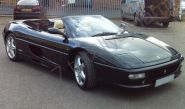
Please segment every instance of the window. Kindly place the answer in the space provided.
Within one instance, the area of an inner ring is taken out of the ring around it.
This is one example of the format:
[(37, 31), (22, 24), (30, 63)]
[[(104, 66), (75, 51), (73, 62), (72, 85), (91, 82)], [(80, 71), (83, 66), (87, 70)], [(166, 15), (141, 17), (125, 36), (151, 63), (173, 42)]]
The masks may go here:
[(68, 19), (67, 22), (69, 27), (70, 25), (70, 29), (73, 30), (72, 36), (75, 37), (87, 37), (95, 35), (99, 33), (105, 32), (118, 33), (121, 29), (116, 25), (107, 19), (101, 16), (86, 16), (82, 17), (68, 17), (64, 18), (65, 19), (67, 18)]
[(39, 4), (38, 0), (19, 0), (17, 4), (18, 5), (39, 5)]

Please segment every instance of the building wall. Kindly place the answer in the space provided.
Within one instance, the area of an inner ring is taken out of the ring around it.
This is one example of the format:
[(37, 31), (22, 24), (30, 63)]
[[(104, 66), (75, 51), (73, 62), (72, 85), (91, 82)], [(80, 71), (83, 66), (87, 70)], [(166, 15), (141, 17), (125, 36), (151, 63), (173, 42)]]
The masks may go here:
[(180, 0), (174, 0), (173, 7), (173, 14), (174, 18), (175, 16), (179, 16), (180, 4)]

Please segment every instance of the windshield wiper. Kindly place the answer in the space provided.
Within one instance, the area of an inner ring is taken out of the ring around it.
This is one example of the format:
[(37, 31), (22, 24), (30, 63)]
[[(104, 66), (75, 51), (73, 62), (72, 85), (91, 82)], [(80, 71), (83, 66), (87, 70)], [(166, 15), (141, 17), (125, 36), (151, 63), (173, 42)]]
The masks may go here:
[(106, 39), (107, 40), (117, 39), (131, 37), (136, 37), (146, 39), (146, 37), (149, 37), (141, 33), (136, 33), (128, 32), (130, 33), (117, 34), (116, 37), (114, 37)]
[(128, 33), (126, 34), (117, 34), (116, 37), (114, 37), (106, 39), (107, 40), (117, 39), (130, 37), (135, 37), (135, 35), (133, 34)]
[(112, 35), (116, 35), (118, 33), (110, 32), (103, 32), (96, 34), (91, 37), (101, 36)]

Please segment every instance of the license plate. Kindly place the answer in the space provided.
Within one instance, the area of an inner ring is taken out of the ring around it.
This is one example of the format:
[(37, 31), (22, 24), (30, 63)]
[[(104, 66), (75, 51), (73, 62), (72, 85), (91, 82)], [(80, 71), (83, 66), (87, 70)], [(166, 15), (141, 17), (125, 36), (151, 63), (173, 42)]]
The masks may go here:
[(166, 77), (156, 80), (155, 85), (155, 87), (157, 87), (168, 83), (174, 80), (175, 79), (175, 75), (173, 74), (174, 75), (170, 75)]
[(22, 9), (23, 12), (32, 12), (32, 9)]

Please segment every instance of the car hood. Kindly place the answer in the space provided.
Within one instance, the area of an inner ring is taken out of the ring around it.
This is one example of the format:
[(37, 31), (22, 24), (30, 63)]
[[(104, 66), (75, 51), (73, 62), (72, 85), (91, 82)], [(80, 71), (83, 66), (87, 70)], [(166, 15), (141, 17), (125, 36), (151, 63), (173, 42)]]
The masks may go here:
[(97, 37), (83, 38), (79, 38), (79, 40), (87, 43), (98, 48), (98, 49), (93, 50), (98, 52), (94, 54), (101, 54), (101, 51), (97, 50), (100, 49), (102, 50), (102, 54), (101, 57), (108, 58), (107, 61), (115, 62), (117, 64), (121, 64), (119, 65), (123, 66), (127, 65), (132, 68), (137, 68), (149, 66), (166, 62), (166, 61), (170, 61), (173, 55), (177, 53), (175, 50), (166, 44), (152, 37), (148, 37), (142, 38), (136, 37), (116, 38), (115, 37), (117, 36), (109, 36), (105, 37)]

